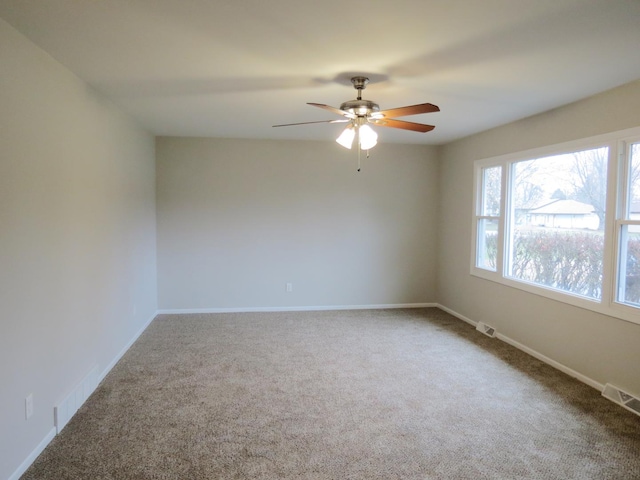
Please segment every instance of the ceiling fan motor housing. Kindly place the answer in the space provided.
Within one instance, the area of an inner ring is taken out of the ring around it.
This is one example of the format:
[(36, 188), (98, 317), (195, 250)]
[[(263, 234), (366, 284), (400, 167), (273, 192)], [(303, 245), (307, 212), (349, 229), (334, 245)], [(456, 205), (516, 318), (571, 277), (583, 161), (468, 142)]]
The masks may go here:
[(380, 111), (379, 105), (369, 100), (358, 99), (356, 100), (352, 100), (342, 103), (340, 107), (340, 110), (346, 111), (358, 116), (367, 116), (374, 112)]
[(371, 101), (362, 99), (361, 96), (362, 90), (366, 88), (366, 86), (369, 82), (369, 78), (362, 76), (356, 76), (351, 78), (351, 81), (358, 93), (357, 99), (345, 102), (341, 104), (340, 109), (358, 116), (359, 117), (367, 117), (372, 113), (380, 110), (379, 105)]

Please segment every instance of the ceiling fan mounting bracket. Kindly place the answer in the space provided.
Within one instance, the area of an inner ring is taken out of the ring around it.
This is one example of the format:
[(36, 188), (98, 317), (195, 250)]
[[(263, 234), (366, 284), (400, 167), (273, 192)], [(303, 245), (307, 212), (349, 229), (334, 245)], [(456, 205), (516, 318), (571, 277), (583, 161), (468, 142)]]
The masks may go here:
[(369, 82), (369, 78), (362, 76), (355, 76), (351, 78), (351, 81), (354, 86), (354, 88), (358, 90), (362, 90), (366, 88), (366, 86)]

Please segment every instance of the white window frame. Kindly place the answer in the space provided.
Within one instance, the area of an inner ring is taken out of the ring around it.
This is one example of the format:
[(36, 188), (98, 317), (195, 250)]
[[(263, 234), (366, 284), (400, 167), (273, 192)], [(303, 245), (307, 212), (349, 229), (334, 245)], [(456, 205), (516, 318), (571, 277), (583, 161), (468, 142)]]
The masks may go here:
[[(618, 301), (619, 286), (616, 278), (624, 273), (621, 263), (624, 253), (620, 245), (622, 225), (640, 225), (640, 220), (632, 220), (624, 217), (629, 196), (627, 190), (629, 170), (628, 144), (640, 142), (640, 127), (635, 128), (505, 155), (477, 160), (474, 163), (474, 193), (473, 198), (470, 273), (474, 276), (558, 301), (635, 323), (640, 325), (640, 308)], [(602, 147), (609, 147), (609, 156), (607, 172), (607, 192), (604, 237), (602, 298), (597, 300), (509, 277), (506, 270), (511, 238), (508, 230), (513, 213), (510, 204), (512, 165), (516, 162)], [(502, 170), (500, 213), (498, 217), (498, 247), (495, 271), (477, 266), (478, 222), (482, 217), (482, 169), (500, 166)]]

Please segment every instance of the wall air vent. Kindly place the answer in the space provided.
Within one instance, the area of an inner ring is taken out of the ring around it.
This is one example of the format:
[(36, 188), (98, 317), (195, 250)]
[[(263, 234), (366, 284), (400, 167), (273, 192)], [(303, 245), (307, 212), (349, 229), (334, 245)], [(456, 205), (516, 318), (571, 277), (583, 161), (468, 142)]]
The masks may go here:
[(56, 433), (59, 434), (60, 432), (91, 394), (97, 388), (99, 381), (98, 367), (94, 366), (92, 369), (81, 382), (77, 384), (73, 390), (60, 402), (54, 408), (54, 424), (56, 428)]
[(477, 330), (486, 335), (492, 338), (494, 338), (496, 334), (495, 328), (492, 327), (483, 323), (484, 322), (478, 322), (476, 327), (476, 331)]
[(608, 383), (607, 383), (603, 390), (602, 395), (615, 403), (620, 405), (625, 408), (640, 416), (640, 399), (633, 396)]

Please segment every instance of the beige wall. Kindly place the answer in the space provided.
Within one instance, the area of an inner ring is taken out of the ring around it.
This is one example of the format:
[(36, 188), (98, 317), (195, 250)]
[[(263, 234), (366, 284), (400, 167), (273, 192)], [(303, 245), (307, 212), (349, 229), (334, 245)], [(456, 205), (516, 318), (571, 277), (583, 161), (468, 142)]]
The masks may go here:
[(640, 126), (640, 82), (636, 82), (585, 100), (455, 142), (442, 148), (440, 153), (441, 176), (438, 296), (439, 303), (472, 320), (488, 323), (505, 335), (601, 384), (609, 382), (640, 396), (640, 325), (595, 313), (475, 277), (470, 275), (473, 167), (474, 160), (558, 143), (623, 129)]
[[(103, 371), (156, 312), (154, 137), (140, 129), (102, 97), (0, 19), (0, 458), (0, 479), (9, 478), (53, 428), (53, 409), (94, 366)], [(25, 421), (25, 397), (33, 393), (34, 415)]]
[[(435, 302), (438, 171), (434, 148), (422, 146), (381, 145), (371, 150), (371, 158), (362, 160), (362, 172), (356, 172), (357, 152), (346, 150), (332, 142), (204, 139), (166, 137), (157, 139), (157, 192), (159, 305), (161, 309), (194, 309), (341, 306)], [(285, 292), (286, 282), (293, 282), (293, 293)]]

